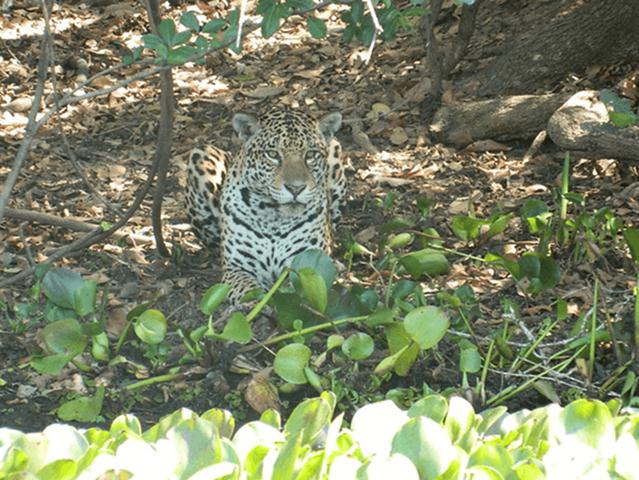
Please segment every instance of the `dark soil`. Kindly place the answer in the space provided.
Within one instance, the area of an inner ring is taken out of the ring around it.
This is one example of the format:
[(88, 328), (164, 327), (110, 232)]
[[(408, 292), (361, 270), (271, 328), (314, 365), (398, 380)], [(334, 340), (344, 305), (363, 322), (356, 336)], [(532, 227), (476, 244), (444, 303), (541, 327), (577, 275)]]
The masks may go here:
[[(564, 154), (547, 144), (528, 164), (521, 161), (529, 142), (507, 145), (499, 152), (458, 151), (431, 143), (417, 104), (425, 99), (417, 87), (426, 73), (421, 39), (412, 33), (377, 47), (375, 60), (367, 66), (360, 61), (363, 47), (340, 44), (337, 29), (324, 42), (309, 38), (302, 25), (292, 23), (267, 42), (251, 35), (241, 58), (225, 53), (213, 55), (205, 67), (184, 67), (174, 71), (177, 104), (173, 158), (163, 212), (165, 237), (175, 254), (169, 259), (158, 257), (153, 247), (148, 198), (122, 232), (137, 235), (115, 238), (57, 263), (96, 280), (107, 296), (104, 318), (113, 340), (122, 329), (129, 310), (148, 301), (169, 319), (169, 351), (165, 361), (154, 366), (131, 340), (120, 353), (130, 362), (111, 366), (95, 362), (89, 374), (68, 366), (57, 376), (37, 374), (28, 364), (32, 355), (39, 352), (38, 331), (45, 323), (42, 315), (43, 299), (32, 297), (33, 278), (0, 290), (0, 425), (36, 431), (57, 420), (55, 409), (67, 398), (94, 393), (96, 385), (105, 385), (108, 391), (99, 425), (107, 425), (119, 413), (135, 413), (146, 427), (181, 406), (201, 412), (214, 407), (231, 409), (240, 420), (258, 417), (243, 399), (242, 386), (249, 377), (233, 367), (237, 349), (212, 343), (200, 365), (180, 366), (181, 378), (130, 391), (125, 388), (140, 379), (170, 373), (185, 353), (176, 328), (188, 331), (207, 322), (198, 307), (202, 294), (219, 279), (218, 254), (202, 249), (186, 224), (183, 203), (185, 153), (204, 141), (236, 151), (238, 144), (229, 121), (234, 111), (256, 112), (275, 102), (304, 107), (316, 114), (339, 109), (346, 121), (338, 137), (353, 165), (347, 211), (338, 232), (335, 259), (343, 263), (347, 240), (354, 237), (374, 251), (380, 235), (379, 227), (389, 219), (417, 215), (416, 199), (426, 196), (436, 199), (432, 210), (415, 228), (436, 227), (448, 247), (480, 257), (491, 251), (508, 255), (534, 249), (535, 243), (516, 215), (507, 232), (478, 246), (459, 241), (449, 228), (452, 215), (469, 213), (484, 219), (497, 210), (517, 213), (522, 200), (536, 198), (553, 205)], [(578, 262), (567, 248), (556, 251), (564, 271), (558, 287), (533, 299), (525, 297), (505, 272), (462, 257), (451, 257), (451, 273), (422, 283), (427, 296), (469, 284), (477, 299), (474, 329), (479, 338), (488, 338), (504, 324), (502, 301), (513, 298), (521, 308), (522, 326), (536, 333), (546, 317), (553, 316), (555, 300), (562, 298), (569, 303), (569, 317), (544, 341), (567, 338), (566, 331), (592, 304), (594, 277), (601, 279), (605, 315), (612, 325), (631, 321), (635, 270), (621, 240)], [(70, 145), (96, 190), (119, 210), (126, 210), (144, 179), (153, 158), (158, 111), (158, 82), (151, 79), (69, 108), (61, 120)], [(115, 217), (90, 192), (70, 162), (61, 137), (52, 121), (37, 137), (9, 206), (95, 223)], [(91, 75), (118, 62), (131, 36), (146, 32), (145, 15), (138, 3), (125, 2), (105, 8), (87, 8), (83, 3), (65, 2), (53, 11), (58, 64), (70, 56), (89, 60)], [(1, 30), (0, 117), (0, 180), (6, 178), (20, 143), (27, 112), (17, 114), (6, 107), (13, 99), (32, 96), (36, 78), (41, 14), (34, 8), (20, 6), (0, 21)], [(341, 382), (351, 388), (340, 403), (344, 409), (391, 391), (420, 393), (424, 384), (436, 391), (458, 389), (462, 382), (455, 343), (447, 338), (436, 352), (420, 360), (406, 377), (375, 384), (370, 375), (380, 355), (342, 374)], [(586, 198), (585, 212), (605, 207), (629, 225), (636, 225), (639, 214), (637, 168), (612, 160), (574, 160), (571, 189)], [(0, 226), (0, 281), (7, 279), (82, 235), (62, 228), (7, 219)], [(576, 367), (566, 373), (578, 380), (554, 385), (564, 401), (574, 393), (607, 396), (597, 389), (623, 359), (614, 357), (610, 345), (601, 345), (594, 378), (590, 385)], [(582, 83), (566, 78), (560, 88), (577, 91), (585, 82), (612, 87), (638, 68), (635, 64), (583, 72)], [(343, 284), (377, 282), (367, 258), (356, 262), (352, 272), (340, 274)], [(490, 42), (489, 34), (520, 21), (513, 15), (500, 17), (496, 27), (480, 26), (472, 51)], [(535, 407), (550, 400), (530, 389), (506, 402), (510, 408)], [(496, 372), (487, 377), (486, 398), (521, 379)], [(272, 364), (272, 352), (257, 350), (246, 356), (256, 370)], [(300, 399), (317, 393), (309, 387), (281, 397), (284, 413)], [(364, 150), (353, 134), (359, 125), (379, 151), (376, 155)], [(369, 114), (379, 102), (391, 108), (391, 112), (375, 121)], [(59, 69), (59, 81), (66, 87), (73, 85), (76, 72)], [(380, 202), (391, 192), (397, 196), (392, 209), (383, 209)], [(34, 30), (30, 37), (10, 31), (29, 24)], [(467, 391), (462, 392), (481, 409), (484, 400)], [(197, 3), (204, 15), (216, 16), (215, 8)], [(113, 74), (104, 81), (113, 83), (126, 75)], [(272, 86), (285, 88), (275, 95)]]

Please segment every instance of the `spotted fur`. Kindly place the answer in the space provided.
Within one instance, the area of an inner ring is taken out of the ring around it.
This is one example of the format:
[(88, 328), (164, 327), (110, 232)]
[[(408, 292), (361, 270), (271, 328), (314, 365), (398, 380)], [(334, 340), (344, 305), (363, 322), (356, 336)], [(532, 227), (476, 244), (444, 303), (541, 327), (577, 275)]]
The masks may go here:
[(240, 113), (233, 117), (233, 126), (245, 144), (235, 158), (214, 147), (193, 150), (189, 157), (187, 191), (187, 212), (198, 237), (208, 245), (221, 245), (224, 282), (232, 285), (231, 302), (235, 303), (252, 288), (268, 288), (296, 254), (311, 248), (321, 249), (330, 254), (333, 226), (339, 217), (345, 194), (345, 178), (340, 146), (334, 136), (341, 124), (341, 114), (329, 114), (317, 121), (303, 112), (287, 108), (275, 108), (259, 118)]

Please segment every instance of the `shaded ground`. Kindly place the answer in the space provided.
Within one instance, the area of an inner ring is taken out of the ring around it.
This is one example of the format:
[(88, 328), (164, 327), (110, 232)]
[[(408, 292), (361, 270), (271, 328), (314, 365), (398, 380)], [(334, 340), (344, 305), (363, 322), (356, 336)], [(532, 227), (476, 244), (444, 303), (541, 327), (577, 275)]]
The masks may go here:
[[(339, 109), (346, 120), (339, 137), (353, 165), (347, 211), (337, 236), (341, 241), (335, 257), (344, 263), (345, 246), (352, 237), (375, 252), (380, 226), (391, 219), (417, 215), (416, 201), (424, 196), (434, 199), (434, 207), (414, 228), (435, 227), (449, 248), (479, 257), (490, 251), (510, 255), (533, 249), (536, 243), (516, 215), (505, 233), (478, 246), (458, 240), (449, 228), (452, 215), (471, 214), (483, 219), (498, 210), (516, 213), (523, 200), (537, 198), (553, 205), (564, 153), (547, 146), (526, 164), (521, 160), (528, 144), (502, 146), (505, 152), (459, 152), (430, 142), (418, 108), (425, 95), (421, 81), (425, 74), (420, 39), (411, 33), (377, 48), (375, 61), (367, 67), (361, 61), (362, 49), (338, 43), (338, 26), (334, 24), (326, 41), (312, 40), (299, 24), (292, 24), (268, 41), (249, 37), (244, 55), (215, 54), (205, 67), (182, 68), (175, 72), (177, 105), (173, 162), (164, 207), (164, 235), (178, 253), (171, 259), (159, 258), (153, 251), (149, 199), (122, 232), (136, 234), (115, 239), (58, 263), (96, 280), (108, 293), (104, 313), (109, 333), (120, 333), (131, 308), (150, 300), (169, 319), (172, 349), (158, 368), (145, 372), (125, 364), (109, 367), (98, 365), (88, 374), (66, 368), (60, 376), (37, 375), (29, 366), (30, 355), (38, 351), (37, 329), (44, 324), (40, 304), (31, 298), (30, 281), (0, 291), (0, 425), (36, 431), (55, 420), (54, 411), (61, 400), (92, 391), (97, 383), (110, 388), (102, 413), (105, 423), (123, 411), (137, 414), (146, 424), (183, 405), (198, 411), (214, 407), (230, 408), (249, 418), (255, 415), (244, 402), (237, 386), (245, 376), (232, 372), (233, 350), (216, 344), (201, 365), (188, 367), (180, 380), (130, 392), (123, 388), (137, 379), (167, 372), (185, 353), (175, 332), (177, 325), (189, 330), (206, 322), (197, 307), (203, 292), (220, 278), (216, 254), (202, 250), (186, 225), (182, 202), (184, 154), (199, 143), (208, 142), (234, 150), (238, 144), (229, 122), (233, 111), (257, 111), (275, 102), (303, 107), (317, 114)], [(472, 287), (478, 302), (473, 328), (482, 339), (504, 325), (503, 300), (515, 299), (521, 311), (521, 325), (536, 333), (546, 317), (553, 315), (556, 298), (568, 301), (568, 317), (552, 334), (552, 338), (565, 339), (569, 327), (591, 307), (594, 277), (601, 279), (606, 321), (623, 327), (631, 322), (634, 270), (619, 238), (594, 241), (583, 237), (584, 258), (573, 248), (557, 251), (564, 272), (558, 287), (533, 299), (523, 295), (505, 271), (461, 256), (451, 257), (451, 272), (422, 284), (427, 296), (466, 284)], [(63, 125), (72, 148), (96, 189), (116, 208), (125, 210), (145, 177), (154, 152), (158, 102), (157, 80), (137, 82), (108, 96), (70, 107), (63, 115)], [(37, 138), (9, 206), (97, 223), (109, 215), (105, 206), (90, 194), (70, 162), (52, 123)], [(123, 2), (104, 8), (89, 8), (79, 2), (58, 6), (53, 14), (57, 59), (86, 58), (92, 74), (113, 65), (145, 28), (145, 16), (136, 4)], [(16, 98), (30, 98), (35, 82), (40, 12), (26, 8), (1, 19), (0, 126), (0, 178), (4, 179), (16, 154), (27, 113), (6, 108)], [(637, 225), (639, 189), (636, 168), (611, 160), (575, 160), (570, 189), (586, 198), (585, 213), (605, 207), (629, 225)], [(345, 407), (397, 387), (444, 389), (462, 384), (454, 346), (448, 343), (413, 367), (410, 376), (371, 387), (370, 372), (379, 357), (343, 375), (342, 384), (354, 387), (344, 397)], [(9, 277), (80, 235), (60, 228), (8, 220), (0, 228), (0, 280)], [(564, 399), (573, 394), (607, 395), (589, 384), (576, 367), (555, 387)], [(611, 87), (638, 67), (630, 65), (581, 80), (567, 79), (563, 88), (576, 90), (588, 82)], [(603, 345), (597, 360), (594, 385), (600, 385), (623, 359), (613, 357), (610, 345)], [(366, 257), (341, 277), (345, 283), (373, 284), (378, 281)], [(508, 401), (511, 407), (529, 407), (549, 402), (543, 395), (530, 390)], [(487, 397), (520, 379), (497, 373), (487, 378)], [(129, 360), (150, 366), (133, 342), (120, 352)], [(358, 129), (364, 130), (379, 152), (364, 151)], [(493, 30), (483, 24), (475, 48), (492, 39)], [(250, 359), (256, 365), (267, 366), (273, 358), (267, 350)], [(309, 388), (281, 399), (287, 404), (315, 393)], [(60, 81), (72, 86), (76, 72), (59, 68)], [(218, 14), (213, 6), (196, 4), (205, 16)], [(390, 209), (382, 206), (390, 192), (397, 197)], [(100, 81), (104, 87), (120, 79), (115, 74)], [(388, 115), (376, 116), (382, 103)], [(362, 399), (353, 398), (359, 389)]]

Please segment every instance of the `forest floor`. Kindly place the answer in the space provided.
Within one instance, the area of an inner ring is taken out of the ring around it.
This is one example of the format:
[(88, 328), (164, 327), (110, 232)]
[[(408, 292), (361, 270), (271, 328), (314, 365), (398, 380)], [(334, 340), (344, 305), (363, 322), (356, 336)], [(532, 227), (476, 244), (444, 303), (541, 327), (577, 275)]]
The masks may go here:
[[(555, 208), (565, 153), (546, 143), (528, 162), (521, 159), (531, 143), (485, 143), (460, 150), (432, 143), (420, 109), (428, 90), (423, 42), (415, 32), (401, 34), (396, 40), (379, 44), (369, 65), (363, 63), (365, 47), (340, 43), (338, 15), (333, 12), (327, 40), (312, 39), (301, 22), (287, 24), (269, 41), (250, 34), (242, 54), (219, 53), (210, 57), (206, 65), (175, 68), (174, 79), (177, 102), (172, 161), (163, 210), (164, 236), (177, 256), (160, 258), (153, 247), (149, 199), (121, 231), (125, 234), (55, 263), (96, 281), (107, 294), (103, 320), (112, 339), (121, 333), (130, 309), (149, 301), (170, 321), (170, 349), (162, 363), (153, 365), (131, 341), (121, 352), (132, 362), (115, 365), (95, 364), (89, 373), (67, 366), (59, 376), (37, 373), (28, 363), (40, 347), (39, 331), (44, 324), (43, 299), (33, 295), (34, 278), (0, 289), (0, 425), (33, 431), (56, 421), (55, 410), (63, 400), (93, 392), (96, 384), (108, 386), (102, 413), (104, 425), (121, 412), (135, 413), (146, 425), (182, 406), (201, 412), (212, 407), (230, 408), (251, 418), (256, 415), (243, 401), (237, 386), (247, 377), (230, 370), (230, 355), (218, 354), (212, 362), (189, 366), (180, 380), (129, 392), (123, 387), (140, 378), (170, 372), (184, 352), (175, 328), (192, 329), (207, 322), (198, 307), (202, 294), (220, 278), (218, 254), (202, 249), (187, 225), (183, 205), (185, 155), (193, 147), (207, 142), (236, 152), (239, 144), (230, 122), (233, 112), (258, 112), (275, 103), (305, 108), (315, 115), (341, 110), (345, 122), (338, 136), (352, 165), (347, 210), (337, 234), (336, 260), (343, 264), (348, 242), (354, 238), (375, 253), (383, 224), (398, 217), (418, 219), (413, 229), (436, 228), (448, 248), (477, 258), (491, 252), (509, 256), (534, 249), (538, 242), (518, 216), (523, 201), (536, 198)], [(560, 377), (547, 377), (561, 401), (583, 394), (608, 398), (623, 387), (600, 388), (624, 364), (627, 353), (616, 348), (632, 330), (635, 270), (622, 238), (607, 231), (611, 217), (635, 226), (639, 217), (639, 181), (637, 167), (613, 160), (573, 159), (570, 190), (584, 197), (583, 206), (571, 205), (570, 215), (593, 225), (580, 227), (571, 246), (554, 248), (562, 270), (561, 281), (553, 288), (531, 297), (503, 269), (460, 255), (450, 257), (450, 273), (422, 282), (428, 295), (469, 285), (475, 295), (475, 335), (485, 339), (504, 325), (506, 301), (515, 301), (519, 310), (516, 339), (523, 341), (536, 334), (555, 312), (558, 298), (566, 301), (566, 316), (543, 341), (563, 341), (592, 307), (595, 277), (601, 282), (598, 307), (616, 342), (597, 345), (596, 369), (588, 376), (578, 360)], [(73, 153), (93, 186), (115, 209), (126, 210), (145, 178), (155, 152), (159, 83), (154, 77), (65, 109), (60, 120)], [(52, 16), (59, 87), (73, 86), (78, 58), (87, 60), (90, 75), (118, 63), (146, 30), (146, 15), (138, 3), (125, 1), (100, 7), (72, 1), (56, 5)], [(39, 132), (8, 206), (93, 223), (114, 218), (105, 205), (91, 193), (71, 162), (54, 120)], [(18, 4), (0, 23), (0, 181), (6, 179), (21, 141), (36, 80), (43, 17), (39, 9)], [(354, 404), (394, 388), (419, 396), (424, 384), (436, 391), (459, 388), (462, 383), (457, 354), (447, 338), (437, 353), (425, 355), (404, 379), (395, 377), (370, 389), (372, 365), (364, 363), (341, 380), (353, 388), (344, 400)], [(9, 278), (84, 234), (53, 226), (7, 219), (0, 226), (0, 281)], [(455, 236), (449, 225), (456, 214), (486, 218), (495, 212), (515, 213), (504, 233), (484, 241), (466, 242)], [(572, 92), (586, 88), (614, 88), (639, 69), (639, 64), (596, 69), (547, 88)], [(488, 14), (481, 18), (467, 58), (478, 61), (483, 47), (500, 44), (499, 26), (491, 25)], [(342, 283), (375, 284), (374, 261), (365, 257), (355, 260), (352, 270), (339, 273)], [(532, 407), (548, 403), (551, 395), (539, 384), (505, 401), (512, 408)], [(483, 397), (471, 399), (480, 407), (491, 394), (530, 378), (489, 373)], [(186, 6), (210, 18), (218, 16), (224, 5), (203, 2)], [(282, 393), (283, 411), (302, 397), (317, 394), (309, 386), (288, 397)], [(102, 77), (96, 87), (110, 86), (136, 69)], [(265, 367), (272, 362), (272, 355), (265, 350), (251, 360)], [(419, 216), (418, 205), (425, 197), (434, 202), (426, 216)], [(454, 87), (447, 86), (444, 102), (456, 101)], [(452, 15), (443, 30), (458, 21)], [(364, 131), (374, 149), (362, 140)]]

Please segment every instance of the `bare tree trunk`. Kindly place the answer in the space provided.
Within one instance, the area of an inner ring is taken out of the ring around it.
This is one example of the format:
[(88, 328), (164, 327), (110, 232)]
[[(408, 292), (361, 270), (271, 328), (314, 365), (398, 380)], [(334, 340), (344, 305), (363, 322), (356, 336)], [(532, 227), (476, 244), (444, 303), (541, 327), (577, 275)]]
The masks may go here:
[(580, 73), (590, 65), (609, 65), (617, 62), (639, 58), (639, 0), (582, 0), (577, 2), (570, 0), (551, 4), (553, 18), (540, 18), (540, 22), (533, 25), (521, 24), (519, 31), (525, 32), (517, 38), (507, 40), (510, 47), (505, 53), (471, 78), (471, 82), (478, 82), (481, 86), (479, 94), (483, 96), (498, 94), (517, 94), (530, 93), (545, 86), (546, 82), (556, 82), (572, 72)]

